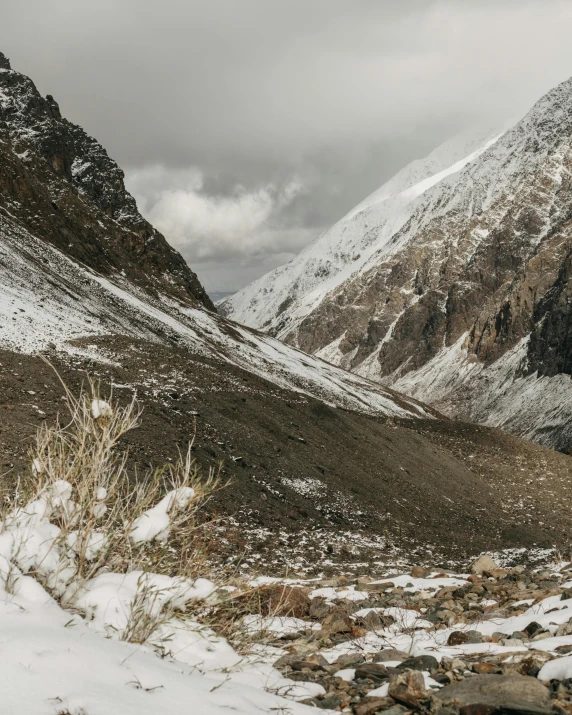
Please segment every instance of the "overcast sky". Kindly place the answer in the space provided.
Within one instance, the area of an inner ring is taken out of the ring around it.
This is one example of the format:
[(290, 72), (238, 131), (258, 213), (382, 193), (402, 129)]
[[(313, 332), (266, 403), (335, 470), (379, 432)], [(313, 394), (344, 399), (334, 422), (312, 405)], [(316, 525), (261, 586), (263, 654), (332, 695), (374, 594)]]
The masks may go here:
[(467, 126), (520, 114), (550, 87), (572, 75), (572, 0), (175, 0), (0, 0), (0, 49), (11, 58), (13, 67), (32, 76), (41, 92), (54, 94), (65, 116), (95, 136), (126, 171), (128, 184), (142, 211), (183, 254), (209, 290), (233, 291), (288, 259), (409, 161), (424, 156), (436, 145)]

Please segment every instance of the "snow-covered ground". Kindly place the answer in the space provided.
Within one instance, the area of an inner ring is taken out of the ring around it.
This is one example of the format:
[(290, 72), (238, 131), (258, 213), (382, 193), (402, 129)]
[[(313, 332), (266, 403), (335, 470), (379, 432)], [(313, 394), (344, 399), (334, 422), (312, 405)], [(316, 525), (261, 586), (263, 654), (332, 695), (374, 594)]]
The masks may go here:
[[(434, 358), (419, 369), (400, 376), (391, 376), (388, 380), (395, 389), (427, 402), (444, 411), (459, 414), (472, 421), (505, 429), (549, 447), (555, 447), (554, 434), (558, 434), (559, 443), (564, 447), (572, 438), (572, 379), (569, 375), (541, 376), (535, 373), (524, 376), (527, 360), (528, 337), (520, 341), (515, 347), (489, 366), (480, 362), (464, 348), (465, 334), (452, 346), (441, 350)], [(364, 377), (368, 377), (368, 370), (358, 370)]]
[[(270, 712), (287, 706), (296, 713), (306, 710), (295, 701), (324, 692), (318, 685), (296, 683), (285, 678), (256, 655), (240, 656), (228, 643), (185, 613), (197, 602), (216, 598), (216, 586), (205, 578), (192, 579), (134, 570), (123, 573), (108, 570), (109, 554), (99, 567), (98, 558), (113, 540), (110, 530), (93, 526), (106, 517), (108, 495), (105, 488), (96, 488), (92, 503), (100, 507), (87, 522), (81, 518), (82, 509), (71, 483), (53, 479), (25, 504), (5, 512), (0, 523), (0, 659), (3, 677), (2, 713), (93, 715), (196, 712), (209, 715), (230, 710), (240, 713)], [(175, 509), (186, 509), (195, 494), (189, 486), (172, 491), (133, 521), (126, 535), (134, 547), (167, 540)], [(82, 576), (82, 566), (95, 563), (93, 576)], [(39, 458), (33, 462), (41, 474), (45, 473)], [(278, 695), (281, 691), (289, 693), (288, 701)]]
[[(355, 700), (392, 695), (392, 676), (409, 657), (432, 656), (422, 674), (428, 698), (447, 682), (472, 676), (473, 663), (495, 663), (497, 668), (518, 666), (525, 656), (536, 659), (539, 681), (562, 680), (572, 675), (572, 658), (565, 655), (567, 646), (572, 647), (572, 600), (566, 597), (570, 564), (552, 564), (531, 581), (522, 568), (511, 571), (494, 566), (492, 572), (473, 576), (426, 571), (421, 577), (404, 574), (379, 579), (363, 578), (354, 584), (323, 586), (318, 580), (256, 578), (251, 587), (282, 585), (305, 590), (310, 600), (323, 603), (358, 624), (372, 618), (381, 618), (378, 626), (363, 628), (332, 644), (328, 622), (287, 616), (245, 616), (238, 628), (251, 637), (242, 654), (191, 615), (196, 602), (217, 603), (216, 585), (204, 579), (190, 580), (143, 572), (113, 573), (104, 570), (87, 581), (80, 579), (74, 531), (62, 539), (62, 525), (78, 511), (71, 485), (59, 480), (42, 490), (24, 506), (5, 513), (0, 525), (0, 662), (3, 676), (2, 711), (41, 715), (122, 715), (198, 713), (209, 715), (231, 711), (240, 714), (283, 712), (304, 715), (311, 699), (351, 713), (350, 701), (334, 695), (354, 686)], [(162, 502), (141, 514), (131, 527), (130, 538), (136, 545), (166, 538), (169, 521), (168, 504), (183, 507), (193, 494), (180, 490), (167, 495)], [(388, 650), (380, 685), (357, 675), (360, 664)], [(133, 622), (143, 612), (158, 619), (144, 640), (133, 639)], [(429, 604), (455, 609), (452, 599), (466, 596), (465, 610), (457, 608), (437, 620), (429, 615)], [(295, 681), (272, 665), (288, 657), (301, 661)], [(313, 663), (331, 665), (328, 690), (312, 676)], [(381, 594), (397, 606), (363, 607)], [(314, 658), (306, 677), (299, 677), (306, 658)], [(464, 632), (472, 634), (471, 642), (451, 644), (452, 636), (462, 641)], [(94, 547), (93, 559), (104, 542), (101, 538)], [(466, 617), (477, 607), (479, 619)], [(520, 598), (534, 588), (532, 599)], [(100, 489), (95, 498), (106, 501)], [(159, 618), (166, 608), (170, 618)], [(506, 611), (498, 611), (502, 599)]]

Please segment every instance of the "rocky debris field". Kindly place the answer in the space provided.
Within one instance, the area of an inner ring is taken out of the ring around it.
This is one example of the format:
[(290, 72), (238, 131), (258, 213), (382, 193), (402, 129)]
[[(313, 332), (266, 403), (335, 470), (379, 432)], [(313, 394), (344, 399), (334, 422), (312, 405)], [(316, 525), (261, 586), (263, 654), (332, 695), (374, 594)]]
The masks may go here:
[[(257, 613), (243, 615), (243, 624), (265, 656), (287, 679), (321, 686), (321, 693), (303, 702), (316, 708), (362, 715), (415, 713), (451, 715), (572, 713), (572, 562), (530, 570), (524, 567), (502, 568), (486, 554), (473, 562), (470, 574), (441, 573), (417, 566), (408, 574), (356, 578), (346, 577), (286, 582), (260, 577), (255, 584), (258, 590)], [(245, 605), (237, 598), (237, 608)]]
[[(258, 560), (261, 572), (272, 575), (305, 574), (330, 568), (339, 573), (343, 562), (354, 572), (371, 572), (379, 558), (406, 554), (414, 562), (452, 568), (485, 550), (535, 546), (566, 549), (571, 539), (569, 516), (572, 505), (572, 458), (494, 430), (449, 420), (401, 420), (370, 416), (331, 406), (300, 393), (282, 389), (238, 367), (188, 353), (182, 348), (115, 336), (75, 342), (71, 356), (49, 349), (45, 354), (75, 395), (89, 376), (101, 382), (102, 395), (112, 389), (121, 403), (136, 395), (143, 409), (140, 427), (124, 438), (139, 474), (175, 459), (194, 437), (193, 455), (204, 471), (222, 464), (222, 475), (228, 486), (216, 494), (210, 505), (214, 513), (233, 516), (237, 527), (222, 551)], [(26, 454), (39, 424), (52, 423), (63, 408), (63, 388), (54, 370), (39, 356), (31, 356), (0, 350), (0, 469), (7, 484), (30, 465)]]

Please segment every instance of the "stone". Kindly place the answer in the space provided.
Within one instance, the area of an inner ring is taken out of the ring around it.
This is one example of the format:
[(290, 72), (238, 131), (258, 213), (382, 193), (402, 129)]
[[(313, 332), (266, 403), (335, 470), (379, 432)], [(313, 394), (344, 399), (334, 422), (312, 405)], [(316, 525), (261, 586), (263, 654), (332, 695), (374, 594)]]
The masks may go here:
[(365, 660), (364, 656), (358, 653), (351, 653), (349, 654), (342, 654), (336, 659), (335, 663), (340, 669), (344, 668), (348, 668), (363, 663)]
[[(451, 710), (451, 715), (479, 715), (554, 715), (554, 709), (514, 702), (506, 704), (503, 706), (485, 705), (481, 704), (465, 705), (458, 710)], [(438, 715), (445, 715), (445, 709), (441, 709)]]
[(380, 629), (388, 625), (390, 625), (393, 619), (389, 620), (376, 612), (375, 610), (371, 610), (366, 615), (358, 617), (355, 622), (357, 626), (363, 626), (367, 630), (373, 630)]
[(524, 642), (521, 640), (516, 639), (512, 638), (505, 638), (500, 641), (502, 646), (513, 648), (520, 648), (524, 646)]
[(545, 629), (538, 622), (532, 621), (522, 630), (526, 633), (529, 638), (531, 638), (539, 632), (541, 632)]
[(309, 614), (310, 618), (321, 621), (325, 619), (329, 614), (332, 610), (334, 608), (326, 603), (325, 599), (319, 598), (315, 598), (311, 600)]
[(381, 663), (391, 661), (403, 661), (409, 658), (409, 654), (399, 650), (393, 649), (385, 649), (374, 655), (372, 660), (377, 663)]
[(318, 697), (311, 698), (306, 700), (302, 701), (302, 703), (320, 709), (335, 710), (342, 702), (341, 698), (334, 694), (330, 694), (332, 695), (327, 695), (322, 698)]
[(380, 682), (382, 681), (389, 680), (390, 676), (386, 667), (379, 663), (365, 663), (356, 666), (354, 680), (365, 679), (369, 679)]
[(388, 712), (387, 708), (392, 708), (390, 707), (396, 703), (393, 699), (388, 697), (368, 697), (354, 707), (353, 711), (355, 715), (373, 715), (379, 711)]
[(322, 624), (322, 633), (330, 634), (345, 633), (351, 633), (352, 631), (353, 623), (346, 611), (340, 609), (329, 614), (324, 620)]
[(411, 576), (414, 578), (426, 578), (431, 574), (430, 569), (420, 566), (414, 566), (411, 571)]
[(467, 637), (466, 644), (475, 644), (483, 642), (483, 635), (479, 631), (472, 630), (466, 631)]
[(570, 622), (559, 625), (556, 632), (556, 636), (560, 637), (562, 636), (571, 635), (572, 633), (572, 623), (571, 624)]
[(411, 670), (394, 676), (390, 681), (388, 693), (390, 697), (399, 702), (411, 707), (417, 707), (420, 702), (428, 698), (428, 694), (425, 689), (424, 678), (421, 672)]
[(493, 674), (500, 674), (501, 670), (500, 666), (492, 663), (481, 662), (472, 664), (472, 671), (480, 675)]
[(549, 631), (544, 631), (540, 633), (538, 633), (531, 638), (533, 642), (545, 639), (552, 638), (553, 634)]
[(314, 670), (324, 670), (324, 667), (329, 665), (329, 662), (319, 653), (314, 653), (304, 658), (300, 658), (290, 663), (290, 667), (294, 670), (301, 670), (305, 669)]
[(393, 582), (389, 582), (379, 583), (374, 582), (372, 583), (363, 584), (359, 589), (365, 592), (376, 592), (380, 593), (385, 591), (391, 588), (395, 588), (395, 584)]
[(5, 69), (10, 71), (11, 67), (9, 59), (1, 52), (0, 53), (0, 69)]
[(482, 555), (475, 560), (471, 565), (471, 571), (473, 574), (480, 575), (497, 570), (501, 567), (488, 555)]
[(428, 655), (423, 655), (409, 658), (398, 665), (396, 669), (400, 671), (410, 670), (419, 671), (433, 671), (439, 669), (439, 663), (435, 657)]
[(466, 631), (453, 631), (450, 635), (447, 641), (447, 645), (452, 646), (456, 646), (461, 645), (467, 643), (468, 635)]
[(477, 675), (444, 687), (434, 693), (434, 697), (443, 702), (458, 701), (464, 705), (489, 705), (500, 707), (517, 703), (537, 706), (541, 708), (551, 708), (550, 692), (541, 682), (534, 678), (518, 675)]

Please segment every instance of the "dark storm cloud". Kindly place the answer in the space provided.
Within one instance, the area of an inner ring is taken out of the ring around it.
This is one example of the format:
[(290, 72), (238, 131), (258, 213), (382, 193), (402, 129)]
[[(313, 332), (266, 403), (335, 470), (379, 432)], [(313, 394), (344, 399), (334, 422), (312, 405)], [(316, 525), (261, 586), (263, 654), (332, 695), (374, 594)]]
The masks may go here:
[(572, 46), (568, 37), (572, 19), (570, 0), (478, 0), (433, 2), (429, 0), (111, 0), (0, 0), (0, 43), (15, 67), (33, 76), (42, 92), (55, 94), (65, 115), (97, 137), (128, 172), (128, 183), (146, 213), (197, 269), (211, 289), (234, 289), (292, 255), (406, 163), (427, 153), (438, 143), (468, 125), (519, 113), (550, 87), (572, 74)]

